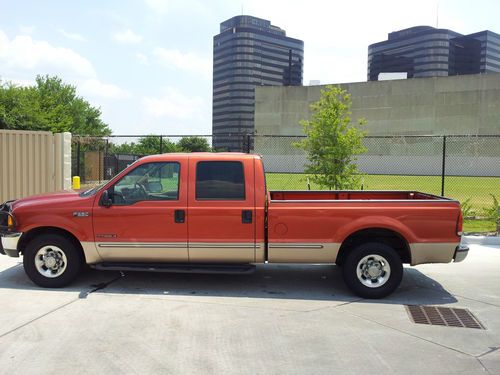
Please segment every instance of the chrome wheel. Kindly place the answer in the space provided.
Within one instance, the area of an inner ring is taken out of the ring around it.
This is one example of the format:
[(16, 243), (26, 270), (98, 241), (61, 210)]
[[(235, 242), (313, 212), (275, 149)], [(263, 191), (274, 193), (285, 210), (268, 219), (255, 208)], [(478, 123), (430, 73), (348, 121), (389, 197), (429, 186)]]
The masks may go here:
[(370, 288), (376, 288), (380, 287), (386, 283), (389, 279), (391, 274), (391, 268), (388, 261), (383, 257), (379, 255), (374, 254), (370, 254), (362, 258), (358, 263), (356, 270), (357, 277), (360, 282), (364, 285)]
[(64, 273), (67, 267), (67, 259), (66, 255), (62, 249), (56, 246), (48, 245), (49, 246), (44, 246), (38, 250), (35, 256), (35, 266), (38, 272), (43, 276), (50, 278), (54, 278), (59, 276)]

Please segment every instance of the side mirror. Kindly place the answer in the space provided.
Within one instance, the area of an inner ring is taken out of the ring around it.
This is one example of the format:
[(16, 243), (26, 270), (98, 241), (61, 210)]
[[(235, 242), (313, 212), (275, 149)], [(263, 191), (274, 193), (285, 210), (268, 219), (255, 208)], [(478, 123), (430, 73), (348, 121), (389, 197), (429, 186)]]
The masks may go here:
[(108, 190), (104, 190), (101, 196), (100, 203), (102, 206), (107, 207), (111, 207), (113, 202), (112, 203), (112, 199), (109, 197), (109, 193)]

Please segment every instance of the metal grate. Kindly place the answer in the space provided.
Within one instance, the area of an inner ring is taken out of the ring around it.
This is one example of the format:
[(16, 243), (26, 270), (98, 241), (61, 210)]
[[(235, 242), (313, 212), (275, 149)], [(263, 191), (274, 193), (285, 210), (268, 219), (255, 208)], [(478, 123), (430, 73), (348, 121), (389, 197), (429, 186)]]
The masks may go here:
[(430, 306), (412, 305), (406, 305), (407, 312), (414, 323), (421, 324), (455, 327), (459, 327), (481, 329), (486, 329), (473, 314), (467, 309)]

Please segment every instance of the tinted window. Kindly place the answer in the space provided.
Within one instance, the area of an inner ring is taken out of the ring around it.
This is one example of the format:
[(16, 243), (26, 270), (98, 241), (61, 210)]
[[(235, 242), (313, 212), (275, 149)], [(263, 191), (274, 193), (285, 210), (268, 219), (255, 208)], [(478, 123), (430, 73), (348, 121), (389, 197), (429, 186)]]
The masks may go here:
[(196, 199), (232, 200), (245, 200), (245, 187), (243, 167), (242, 162), (232, 161), (212, 161), (210, 162), (198, 162), (196, 170)]
[(114, 204), (123, 205), (128, 205), (139, 201), (150, 200), (177, 200), (178, 196), (180, 167), (179, 163), (173, 162), (157, 162), (151, 163), (143, 164), (132, 170), (113, 186), (111, 197)]

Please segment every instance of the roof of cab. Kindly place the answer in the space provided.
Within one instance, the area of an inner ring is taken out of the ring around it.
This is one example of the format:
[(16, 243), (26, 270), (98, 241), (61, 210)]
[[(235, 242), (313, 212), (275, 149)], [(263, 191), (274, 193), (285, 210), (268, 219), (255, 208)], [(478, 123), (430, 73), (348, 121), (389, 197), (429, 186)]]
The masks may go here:
[(146, 156), (140, 159), (141, 162), (148, 161), (155, 161), (172, 160), (172, 158), (184, 159), (189, 158), (193, 158), (205, 160), (209, 160), (213, 159), (222, 160), (246, 159), (253, 159), (260, 158), (260, 156), (255, 154), (251, 154), (236, 152), (193, 152), (191, 153), (168, 153)]

